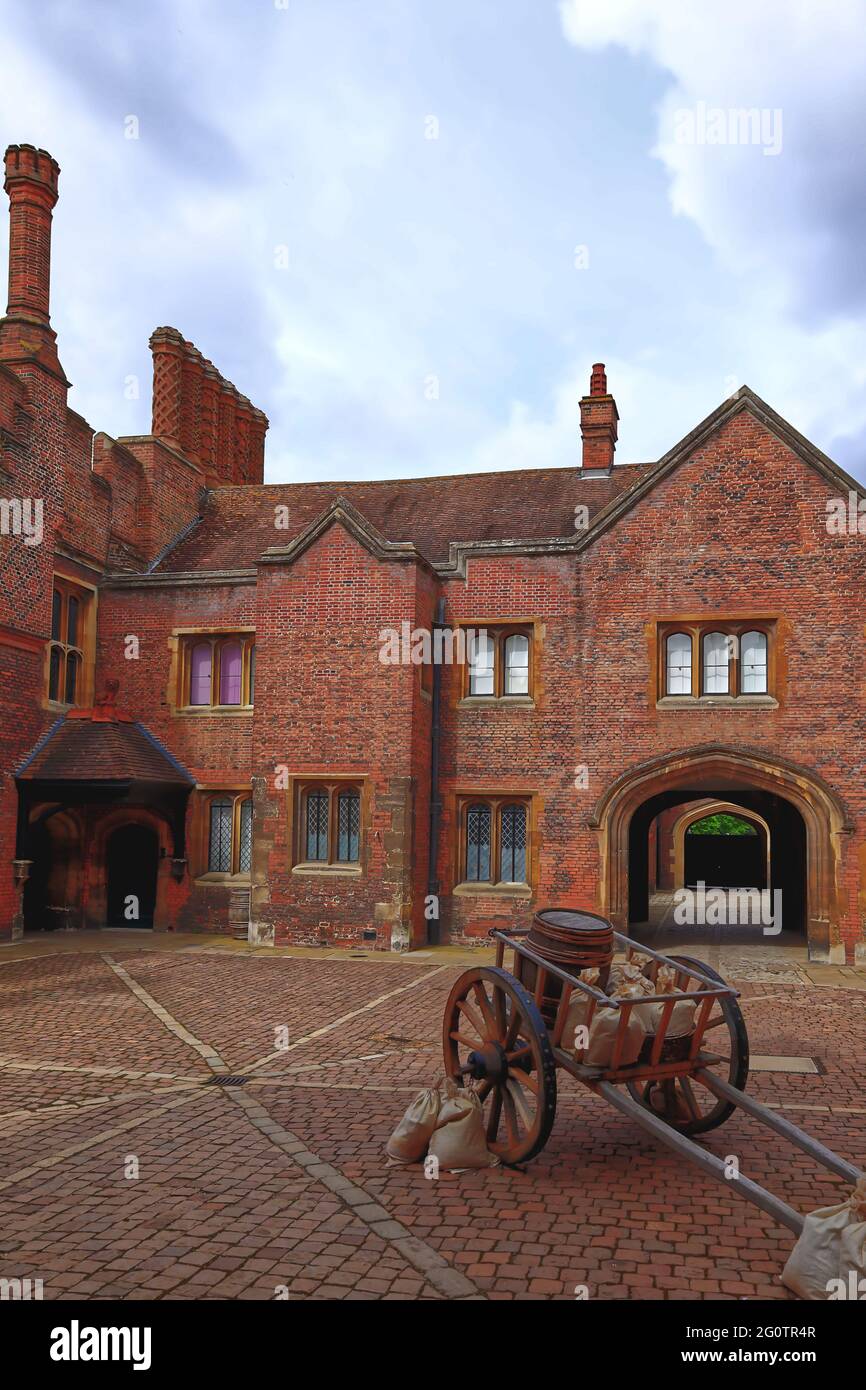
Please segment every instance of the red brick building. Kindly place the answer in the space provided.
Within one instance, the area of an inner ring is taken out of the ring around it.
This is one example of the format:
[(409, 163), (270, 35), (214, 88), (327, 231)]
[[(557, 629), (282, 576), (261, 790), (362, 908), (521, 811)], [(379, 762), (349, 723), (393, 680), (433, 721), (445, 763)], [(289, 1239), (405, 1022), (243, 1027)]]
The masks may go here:
[(50, 230), (59, 169), (48, 153), (20, 145), (5, 155), (11, 222), (8, 312), (0, 324), (0, 689), (0, 928), (7, 938), (22, 927), (127, 925), (248, 933), (254, 942), (372, 942), (384, 949), (481, 936), (491, 924), (521, 921), (535, 904), (577, 903), (608, 913), (619, 925), (646, 919), (650, 892), (683, 878), (683, 838), (698, 812), (728, 808), (757, 828), (764, 885), (783, 889), (786, 928), (804, 933), (814, 959), (863, 958), (866, 884), (866, 787), (864, 781), (866, 569), (857, 484), (745, 387), (654, 464), (614, 465), (618, 412), (600, 365), (582, 402), (582, 455), (571, 468), (353, 484), (263, 485), (265, 418), (176, 330), (155, 331), (152, 434), (113, 440), (73, 413), (49, 317)]

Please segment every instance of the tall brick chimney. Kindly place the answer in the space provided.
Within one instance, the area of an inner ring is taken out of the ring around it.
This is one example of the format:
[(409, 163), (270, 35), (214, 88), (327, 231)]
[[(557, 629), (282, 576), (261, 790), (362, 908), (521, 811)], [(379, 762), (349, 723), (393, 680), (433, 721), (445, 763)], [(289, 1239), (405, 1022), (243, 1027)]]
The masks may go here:
[(592, 368), (589, 395), (582, 398), (580, 402), (582, 446), (582, 465), (583, 469), (609, 471), (613, 465), (617, 434), (618, 411), (613, 396), (608, 393), (604, 363), (595, 363)]
[(56, 351), (56, 336), (51, 328), (49, 314), (51, 233), (52, 213), (58, 197), (59, 166), (50, 154), (27, 144), (9, 146), (5, 153), (5, 187), (10, 200), (9, 273), (8, 304), (6, 316), (0, 322), (0, 360), (8, 362), (35, 360), (65, 380)]

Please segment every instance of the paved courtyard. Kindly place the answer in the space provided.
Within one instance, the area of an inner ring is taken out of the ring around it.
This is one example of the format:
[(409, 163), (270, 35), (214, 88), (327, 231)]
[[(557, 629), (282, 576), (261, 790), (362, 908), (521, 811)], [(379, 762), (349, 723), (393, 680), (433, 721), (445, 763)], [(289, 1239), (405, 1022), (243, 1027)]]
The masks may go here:
[[(789, 1298), (777, 1280), (793, 1238), (755, 1208), (682, 1162), (568, 1078), (562, 1078), (555, 1129), (545, 1151), (524, 1171), (499, 1169), (426, 1179), (421, 1169), (386, 1167), (383, 1145), (413, 1093), (438, 1075), (440, 1019), (450, 986), (466, 964), (450, 952), (430, 952), (407, 958), (252, 951), (232, 943), (157, 941), (147, 934), (105, 933), (79, 942), (51, 935), (0, 955), (0, 1277), (43, 1279), (44, 1298), (572, 1298), (581, 1284), (592, 1299)], [(866, 1013), (863, 975), (755, 965), (737, 962), (753, 1053), (818, 1058), (819, 1074), (754, 1073), (749, 1087), (850, 1160), (866, 1162), (866, 1103), (862, 1083)], [(706, 1140), (716, 1155), (737, 1154), (743, 1170), (804, 1211), (840, 1198), (845, 1186), (750, 1120), (736, 1116)], [(248, 1078), (243, 1085), (214, 1084), (234, 1075)]]

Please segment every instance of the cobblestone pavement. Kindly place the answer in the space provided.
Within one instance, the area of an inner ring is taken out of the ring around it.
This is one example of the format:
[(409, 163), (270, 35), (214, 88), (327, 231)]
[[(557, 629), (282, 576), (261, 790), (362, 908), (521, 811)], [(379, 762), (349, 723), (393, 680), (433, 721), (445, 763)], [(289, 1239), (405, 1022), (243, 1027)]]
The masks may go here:
[[(195, 948), (170, 951), (111, 937), (103, 949), (0, 957), (0, 1278), (41, 1278), (46, 1298), (389, 1298), (573, 1298), (578, 1284), (603, 1299), (787, 1299), (778, 1277), (793, 1238), (755, 1208), (678, 1159), (566, 1076), (561, 1079), (556, 1124), (546, 1150), (524, 1171), (498, 1169), (425, 1179), (422, 1169), (386, 1167), (382, 1146), (415, 1090), (438, 1076), (440, 1023), (448, 989), (465, 965), (431, 951), (420, 960), (285, 955)], [(857, 1164), (866, 1161), (866, 1103), (861, 1082), (866, 1030), (863, 993), (856, 987), (816, 987), (804, 974), (775, 980), (759, 969), (740, 985), (754, 1053), (814, 1056), (820, 1075), (754, 1074), (749, 1089)], [(705, 1141), (718, 1156), (737, 1155), (744, 1171), (804, 1211), (840, 1198), (845, 1186), (746, 1117), (735, 1116)], [(243, 1086), (214, 1084), (237, 1073), (249, 1078)]]

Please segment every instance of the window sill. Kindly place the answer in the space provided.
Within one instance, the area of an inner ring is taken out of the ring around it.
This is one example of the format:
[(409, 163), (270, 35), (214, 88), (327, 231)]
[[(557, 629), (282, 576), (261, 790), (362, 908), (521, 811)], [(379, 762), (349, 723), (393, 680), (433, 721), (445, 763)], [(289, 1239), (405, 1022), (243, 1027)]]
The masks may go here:
[(465, 708), (488, 708), (492, 707), (499, 708), (511, 707), (527, 709), (535, 709), (535, 700), (529, 696), (467, 696), (459, 700), (456, 707), (460, 709)]
[(250, 874), (234, 874), (215, 872), (209, 872), (197, 877), (194, 881), (194, 887), (228, 887), (249, 888), (251, 884)]
[(303, 862), (293, 866), (291, 872), (296, 875), (327, 877), (331, 876), (352, 878), (361, 876), (363, 872), (361, 864), (320, 864), (313, 862)]
[(704, 695), (699, 697), (685, 696), (666, 696), (656, 701), (656, 708), (661, 710), (670, 709), (685, 710), (690, 709), (719, 707), (727, 709), (770, 709), (778, 708), (778, 701), (770, 695), (743, 695), (734, 697), (729, 695)]
[(179, 717), (202, 717), (215, 716), (219, 717), (234, 716), (252, 716), (254, 709), (253, 705), (239, 706), (212, 706), (190, 707), (179, 707), (174, 710), (174, 714)]
[(533, 890), (529, 885), (503, 882), (494, 884), (486, 883), (463, 882), (456, 885), (453, 890), (453, 896), (487, 896), (491, 895), (516, 898), (528, 899), (533, 896)]

